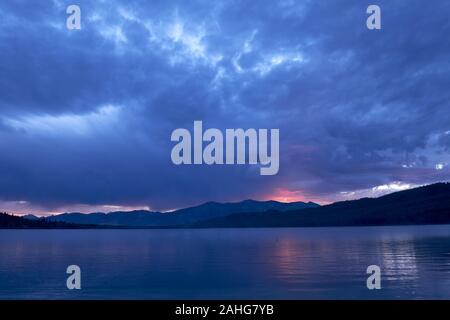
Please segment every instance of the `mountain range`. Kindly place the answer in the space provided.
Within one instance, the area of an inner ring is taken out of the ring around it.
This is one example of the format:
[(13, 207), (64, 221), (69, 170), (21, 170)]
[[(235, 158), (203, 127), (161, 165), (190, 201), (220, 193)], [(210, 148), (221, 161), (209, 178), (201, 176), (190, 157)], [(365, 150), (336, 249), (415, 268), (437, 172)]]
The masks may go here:
[[(132, 211), (130, 212), (119, 211), (107, 213), (93, 213), (89, 214), (77, 213), (67, 213), (46, 217), (44, 220), (78, 224), (88, 224), (110, 226), (152, 227), (189, 226), (203, 221), (226, 216), (237, 213), (256, 213), (271, 210), (278, 212), (282, 212), (292, 210), (300, 210), (319, 207), (318, 204), (311, 202), (301, 202), (283, 203), (275, 201), (262, 201), (246, 200), (238, 203), (226, 203), (208, 202), (198, 206), (181, 209), (167, 213), (155, 212), (143, 210)], [(29, 219), (40, 219), (34, 216), (25, 216)]]
[(0, 212), (0, 229), (80, 229), (93, 228), (97, 228), (100, 226), (86, 225), (80, 225), (54, 221), (48, 221), (45, 219), (41, 219), (37, 217), (32, 218), (30, 214), (29, 218), (16, 216), (9, 214)]
[(261, 213), (238, 213), (223, 217), (215, 218), (195, 224), (199, 227), (315, 227), (338, 226), (365, 226), (398, 225), (443, 224), (450, 224), (450, 183), (439, 183), (394, 193), (377, 198), (365, 198), (357, 200), (339, 202), (316, 208), (300, 210), (293, 210), (286, 212), (268, 211)]
[[(247, 200), (236, 203), (224, 203), (210, 202), (197, 206), (178, 210), (168, 213), (155, 212), (143, 210), (139, 211), (83, 214), (79, 213), (66, 213), (43, 218), (28, 215), (20, 219), (22, 224), (29, 222), (35, 227), (40, 223), (63, 223), (59, 227), (63, 228), (68, 225), (77, 227), (85, 225), (91, 228), (96, 226), (103, 228), (117, 227), (122, 228), (147, 228), (180, 227), (211, 228), (238, 227), (308, 227), (341, 226), (400, 225), (435, 224), (450, 224), (450, 183), (438, 183), (422, 187), (393, 193), (377, 198), (365, 198), (357, 200), (344, 201), (322, 206), (312, 202), (303, 202), (283, 203), (275, 201), (261, 201)], [(3, 222), (0, 218), (0, 228)]]

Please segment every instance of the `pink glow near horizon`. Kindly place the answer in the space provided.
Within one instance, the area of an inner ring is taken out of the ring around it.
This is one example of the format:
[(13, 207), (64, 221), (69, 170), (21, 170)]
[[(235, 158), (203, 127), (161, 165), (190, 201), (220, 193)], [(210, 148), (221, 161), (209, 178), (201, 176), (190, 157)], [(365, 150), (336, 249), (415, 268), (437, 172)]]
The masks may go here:
[(303, 194), (302, 191), (297, 190), (295, 191), (283, 188), (277, 188), (274, 193), (266, 195), (262, 198), (265, 200), (272, 200), (285, 203), (302, 201), (303, 202), (307, 202), (312, 201), (321, 204), (326, 204), (330, 202), (313, 196)]
[[(367, 189), (344, 192), (326, 197), (323, 197), (307, 194), (300, 190), (290, 190), (286, 188), (277, 188), (271, 193), (255, 198), (256, 199), (264, 201), (272, 200), (285, 203), (302, 201), (307, 202), (311, 201), (319, 204), (324, 205), (339, 201), (358, 199), (365, 197), (377, 197), (386, 194), (419, 186), (418, 185), (408, 184), (403, 184), (395, 182), (388, 184), (382, 185)], [(67, 212), (78, 212), (82, 213), (103, 212), (122, 211), (145, 210), (152, 210), (150, 206), (128, 205), (96, 205), (82, 204), (64, 205), (50, 209), (35, 205), (27, 201), (0, 201), (0, 212), (5, 212), (20, 216), (28, 214), (32, 214), (38, 216), (46, 216), (59, 214)], [(182, 208), (174, 209), (161, 211), (163, 212), (169, 212)], [(238, 202), (245, 199), (237, 199), (231, 202)], [(203, 203), (199, 203), (191, 206), (201, 205)]]
[(95, 205), (81, 204), (67, 205), (49, 209), (40, 206), (36, 206), (26, 201), (0, 201), (0, 211), (5, 212), (19, 216), (30, 214), (38, 216), (47, 216), (70, 212), (90, 213), (95, 212), (129, 211), (138, 210), (152, 210), (149, 206), (116, 205)]

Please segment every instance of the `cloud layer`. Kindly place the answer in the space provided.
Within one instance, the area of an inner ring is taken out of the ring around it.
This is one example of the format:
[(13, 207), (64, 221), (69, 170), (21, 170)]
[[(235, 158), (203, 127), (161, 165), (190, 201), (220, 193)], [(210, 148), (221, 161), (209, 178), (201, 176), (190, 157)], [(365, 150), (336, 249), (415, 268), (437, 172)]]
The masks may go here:
[[(230, 201), (248, 198), (329, 201), (396, 190), (400, 188), (449, 179), (450, 150), (450, 40), (449, 4), (439, 0), (426, 5), (422, 1), (377, 1), (382, 10), (382, 30), (371, 31), (366, 28), (366, 3), (359, 1), (240, 1), (78, 1), (82, 14), (82, 30), (67, 30), (65, 9), (73, 2), (55, 1), (3, 1), (0, 6), (0, 202), (7, 210), (49, 212), (64, 208), (115, 206), (171, 209), (211, 200)], [(280, 173), (275, 176), (259, 176), (257, 168), (249, 166), (174, 166), (170, 159), (170, 133), (177, 128), (192, 128), (193, 120), (203, 120), (204, 126), (220, 128), (280, 128)]]

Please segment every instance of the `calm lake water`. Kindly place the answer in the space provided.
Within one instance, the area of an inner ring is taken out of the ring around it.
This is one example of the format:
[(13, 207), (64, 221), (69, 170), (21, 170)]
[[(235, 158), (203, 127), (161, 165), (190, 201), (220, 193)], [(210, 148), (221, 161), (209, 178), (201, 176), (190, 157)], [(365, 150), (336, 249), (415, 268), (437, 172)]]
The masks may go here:
[[(439, 226), (338, 228), (247, 229), (121, 230), (0, 230), (0, 299), (229, 299), (450, 299), (450, 225)], [(82, 273), (82, 289), (70, 291), (66, 287), (66, 267), (73, 264), (79, 265)], [(380, 266), (382, 271), (381, 290), (368, 290), (366, 286), (366, 267), (374, 264)]]

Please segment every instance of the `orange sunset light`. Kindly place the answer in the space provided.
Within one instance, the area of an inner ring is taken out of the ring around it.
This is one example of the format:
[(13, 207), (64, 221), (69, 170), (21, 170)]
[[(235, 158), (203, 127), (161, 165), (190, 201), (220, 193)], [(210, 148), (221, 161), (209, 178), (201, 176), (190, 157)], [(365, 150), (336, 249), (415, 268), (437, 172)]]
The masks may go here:
[(305, 201), (309, 201), (309, 199), (302, 194), (301, 191), (292, 191), (287, 189), (281, 188), (277, 188), (275, 192), (264, 197), (265, 200), (273, 200), (281, 202), (288, 202)]
[(291, 190), (284, 188), (278, 188), (272, 193), (264, 196), (264, 200), (274, 200), (280, 202), (285, 202), (285, 203), (302, 201), (303, 202), (307, 202), (312, 201), (321, 204), (327, 204), (328, 202), (321, 199), (304, 193), (300, 190)]

